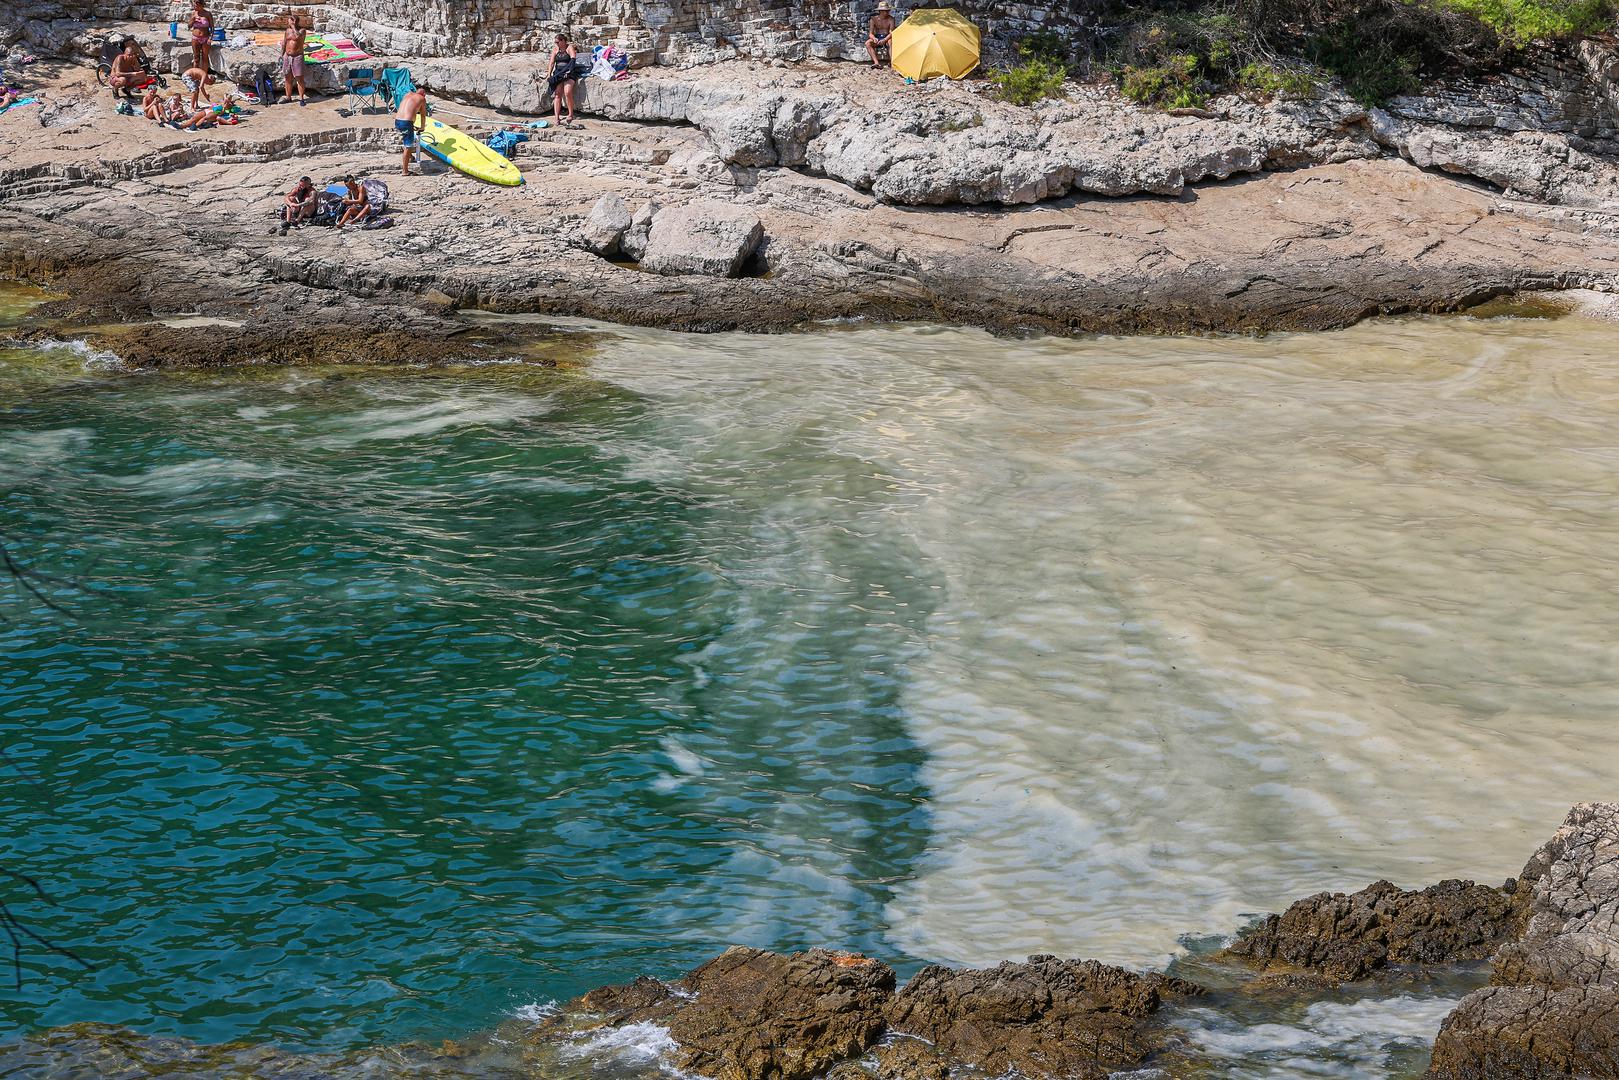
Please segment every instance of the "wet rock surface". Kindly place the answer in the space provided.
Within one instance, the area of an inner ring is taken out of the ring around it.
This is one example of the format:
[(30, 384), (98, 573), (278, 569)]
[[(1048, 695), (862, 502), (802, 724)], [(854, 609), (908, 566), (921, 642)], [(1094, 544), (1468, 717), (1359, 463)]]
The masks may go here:
[(1608, 987), (1554, 990), (1537, 987), (1490, 987), (1467, 997), (1445, 1020), (1437, 1038), (1428, 1077), (1434, 1080), (1598, 1080), (1619, 1076), (1619, 989)]
[(1282, 915), (1269, 915), (1244, 932), (1226, 954), (1268, 972), (1314, 972), (1330, 980), (1357, 980), (1389, 965), (1438, 964), (1485, 959), (1520, 930), (1520, 916), (1514, 904), (1515, 882), (1501, 889), (1459, 880), (1448, 880), (1418, 891), (1405, 891), (1384, 880), (1353, 894), (1323, 893), (1297, 901)]
[[(735, 946), (671, 985), (644, 977), (630, 984), (593, 991), (565, 1007), (564, 1016), (608, 1027), (650, 1022), (665, 1026), (679, 1046), (678, 1067), (722, 1080), (809, 1080), (841, 1062), (858, 1057), (875, 1044), (884, 1029), (883, 1009), (895, 989), (894, 972), (885, 964), (860, 956), (819, 949), (788, 955)], [(542, 1028), (536, 1038), (554, 1037), (565, 1025)]]
[(992, 1076), (1013, 1071), (1027, 1077), (1100, 1077), (1141, 1064), (1163, 1038), (1151, 1021), (1165, 1001), (1194, 997), (1202, 991), (1194, 984), (1159, 974), (1141, 974), (1091, 961), (1066, 960), (1036, 955), (1023, 964), (1006, 963), (989, 970), (958, 970), (936, 966), (922, 969), (893, 1000), (886, 1016), (894, 1032), (922, 1039), (934, 1049), (935, 1065), (963, 1064)]

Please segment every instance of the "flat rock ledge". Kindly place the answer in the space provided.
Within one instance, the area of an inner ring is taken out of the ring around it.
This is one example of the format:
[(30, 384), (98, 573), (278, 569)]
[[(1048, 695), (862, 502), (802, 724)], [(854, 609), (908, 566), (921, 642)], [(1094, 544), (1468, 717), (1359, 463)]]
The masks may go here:
[[(146, 324), (177, 312), (243, 323), (261, 334), (166, 336), (174, 360), (126, 335), (130, 364), (411, 360), (454, 355), (469, 342), (455, 309), (591, 318), (689, 331), (786, 331), (829, 320), (933, 321), (1011, 333), (1257, 332), (1338, 328), (1378, 314), (1453, 312), (1512, 293), (1573, 288), (1619, 292), (1619, 127), (1608, 117), (1580, 136), (1554, 110), (1524, 111), (1511, 131), (1490, 126), (1512, 115), (1475, 88), (1443, 100), (1403, 99), (1371, 113), (1334, 94), (1302, 102), (1223, 101), (1210, 117), (1146, 112), (1096, 87), (1076, 87), (1068, 99), (1024, 110), (965, 85), (904, 89), (851, 65), (772, 67), (733, 61), (687, 72), (643, 71), (635, 79), (587, 88), (584, 127), (536, 129), (515, 160), (530, 182), (522, 188), (485, 187), (427, 160), (402, 177), (389, 116), (350, 113), (331, 97), (302, 108), (256, 108), (240, 127), (179, 134), (116, 114), (86, 65), (34, 65), (45, 106), (9, 115), (0, 136), (0, 273), (71, 293), (86, 325)], [(388, 180), (395, 227), (360, 233), (314, 228), (279, 236), (272, 223), (283, 192), (301, 172), (325, 182), (349, 173)], [(489, 108), (539, 110), (531, 56), (432, 60), (418, 74), (445, 94), (458, 124), (509, 123)]]

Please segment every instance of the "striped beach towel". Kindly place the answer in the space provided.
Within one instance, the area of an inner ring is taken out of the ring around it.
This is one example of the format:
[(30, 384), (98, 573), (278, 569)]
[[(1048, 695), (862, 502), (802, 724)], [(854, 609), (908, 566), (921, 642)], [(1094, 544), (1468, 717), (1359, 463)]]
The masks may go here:
[(346, 63), (363, 60), (371, 59), (371, 55), (358, 47), (351, 38), (335, 35), (308, 35), (306, 42), (305, 60), (315, 63)]

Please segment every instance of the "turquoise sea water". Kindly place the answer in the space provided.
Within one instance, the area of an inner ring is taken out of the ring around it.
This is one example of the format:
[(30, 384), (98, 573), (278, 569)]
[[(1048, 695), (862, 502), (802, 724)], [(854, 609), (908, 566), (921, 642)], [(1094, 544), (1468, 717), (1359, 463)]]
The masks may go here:
[[(0, 865), (36, 875), (57, 906), (0, 882), (12, 912), (95, 963), (92, 974), (30, 946), (21, 990), (0, 990), (0, 1021), (14, 1035), (89, 1020), (209, 1042), (239, 1038), (322, 1052), (487, 1030), (529, 1007), (644, 973), (671, 976), (733, 944), (854, 947), (908, 970), (925, 961), (984, 964), (1045, 951), (1153, 968), (1319, 888), (1510, 876), (1577, 799), (1616, 797), (1619, 633), (1619, 358), (1602, 323), (1456, 319), (1373, 324), (1342, 334), (1231, 340), (1006, 341), (942, 328), (860, 328), (769, 339), (596, 328), (582, 366), (126, 375), (78, 349), (0, 350), (0, 535), (61, 611), (0, 585)], [(1409, 1075), (1467, 976), (1256, 1012), (1214, 1004), (1182, 1017), (1204, 1065), (1230, 1077)]]
[[(769, 581), (768, 566), (797, 559), (795, 537), (728, 499), (631, 476), (621, 449), (644, 438), (647, 403), (592, 380), (498, 371), (439, 378), (413, 374), (172, 381), (160, 378), (66, 380), (6, 402), (0, 528), (21, 558), (79, 586), (48, 586), (67, 614), (55, 614), (14, 591), (0, 598), (0, 698), (14, 770), (0, 793), (8, 863), (38, 876), (63, 903), (57, 911), (9, 893), (17, 913), (93, 959), (95, 974), (31, 955), (24, 989), (4, 1005), (9, 1022), (29, 1028), (96, 1019), (212, 1040), (245, 1037), (327, 1047), (469, 1030), (527, 1002), (565, 996), (640, 971), (682, 971), (733, 939), (777, 947), (827, 941), (876, 949), (889, 882), (907, 872), (922, 843), (918, 755), (895, 714), (895, 682), (929, 604), (929, 588), (894, 545), (850, 531), (840, 540), (866, 569), (860, 581), (799, 576), (791, 587)], [(775, 476), (784, 494), (825, 496), (853, 517), (886, 483), (860, 463), (815, 451), (813, 433), (787, 434), (817, 466)]]

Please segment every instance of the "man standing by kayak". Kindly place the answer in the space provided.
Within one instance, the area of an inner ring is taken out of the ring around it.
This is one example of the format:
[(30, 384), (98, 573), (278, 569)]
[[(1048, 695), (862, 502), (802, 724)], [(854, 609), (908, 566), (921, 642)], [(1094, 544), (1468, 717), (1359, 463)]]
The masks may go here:
[(426, 126), (428, 109), (426, 91), (418, 87), (411, 90), (401, 101), (395, 117), (395, 126), (403, 141), (403, 173), (408, 176), (418, 138), (418, 133)]
[(284, 33), (282, 43), (281, 70), (285, 86), (285, 98), (290, 100), (296, 80), (300, 107), (306, 105), (305, 72), (305, 55), (307, 31), (302, 24), (301, 16), (293, 12)]

